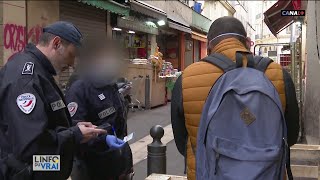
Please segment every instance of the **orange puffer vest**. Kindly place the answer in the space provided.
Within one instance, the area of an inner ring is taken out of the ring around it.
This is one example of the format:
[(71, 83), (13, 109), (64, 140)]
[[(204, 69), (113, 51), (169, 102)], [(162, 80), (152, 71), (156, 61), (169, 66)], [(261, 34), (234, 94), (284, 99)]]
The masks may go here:
[[(184, 70), (182, 78), (183, 108), (184, 106), (185, 123), (188, 133), (187, 156), (187, 172), (188, 180), (196, 180), (195, 171), (195, 156), (194, 151), (196, 144), (197, 132), (202, 111), (205, 101), (211, 88), (215, 82), (223, 73), (223, 71), (217, 67), (211, 64), (204, 62), (198, 62), (189, 66)], [(281, 101), (284, 109), (285, 109), (285, 89), (284, 85), (282, 68), (279, 64), (275, 63), (271, 63), (265, 72), (266, 76), (270, 79), (276, 88), (280, 96)], [(248, 52), (240, 41), (234, 38), (229, 38), (220, 42), (213, 50), (213, 52), (222, 54), (235, 61), (235, 55), (236, 51)], [(244, 64), (246, 64), (246, 59), (244, 59)]]

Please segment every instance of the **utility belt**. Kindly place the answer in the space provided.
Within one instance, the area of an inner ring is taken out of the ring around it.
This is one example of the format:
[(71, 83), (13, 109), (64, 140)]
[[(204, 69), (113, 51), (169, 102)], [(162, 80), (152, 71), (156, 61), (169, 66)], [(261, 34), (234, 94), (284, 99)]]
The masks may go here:
[(7, 180), (32, 180), (33, 176), (32, 165), (21, 161), (17, 159), (11, 154), (8, 155), (8, 156), (2, 159), (0, 159), (0, 179)]

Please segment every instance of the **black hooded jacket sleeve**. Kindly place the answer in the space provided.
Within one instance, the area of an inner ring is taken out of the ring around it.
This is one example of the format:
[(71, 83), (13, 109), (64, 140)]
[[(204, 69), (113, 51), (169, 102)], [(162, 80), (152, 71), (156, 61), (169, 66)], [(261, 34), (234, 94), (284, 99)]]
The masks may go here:
[(291, 146), (297, 143), (300, 128), (299, 115), (299, 108), (296, 95), (295, 87), (292, 79), (289, 73), (285, 70), (283, 70), (283, 75), (285, 84), (286, 104), (286, 108), (285, 113), (284, 111), (287, 127), (288, 141), (288, 145)]
[(186, 154), (186, 148), (188, 133), (187, 135), (187, 130), (185, 124), (185, 120), (183, 106), (182, 85), (182, 76), (180, 76), (177, 80), (174, 86), (174, 88), (172, 92), (171, 109), (171, 121), (173, 130), (174, 138), (178, 150), (184, 157)]

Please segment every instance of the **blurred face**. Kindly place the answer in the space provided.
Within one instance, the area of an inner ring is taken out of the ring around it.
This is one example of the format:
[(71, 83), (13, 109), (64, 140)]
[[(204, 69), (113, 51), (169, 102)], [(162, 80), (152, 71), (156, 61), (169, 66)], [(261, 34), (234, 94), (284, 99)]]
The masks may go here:
[(71, 44), (61, 46), (64, 48), (61, 48), (58, 52), (66, 66), (73, 66), (75, 62), (76, 54), (76, 48), (73, 44), (69, 43)]
[(57, 36), (52, 41), (52, 45), (51, 58), (55, 63), (55, 64), (59, 66), (61, 70), (62, 71), (70, 67), (74, 66), (75, 59), (76, 55), (77, 48), (71, 43), (68, 43)]
[(84, 47), (85, 46), (81, 52), (81, 56), (80, 58), (82, 62), (82, 67), (85, 71), (89, 72), (92, 76), (103, 79), (112, 79), (118, 77), (124, 64), (122, 64), (123, 60), (122, 52), (121, 48), (116, 45), (117, 44), (112, 41), (108, 40), (93, 40), (84, 44)]
[(107, 51), (100, 51), (96, 53), (98, 54), (92, 59), (91, 66), (91, 72), (93, 72), (97, 75), (103, 77), (114, 77), (118, 76), (121, 67), (120, 60), (115, 51), (105, 50)]

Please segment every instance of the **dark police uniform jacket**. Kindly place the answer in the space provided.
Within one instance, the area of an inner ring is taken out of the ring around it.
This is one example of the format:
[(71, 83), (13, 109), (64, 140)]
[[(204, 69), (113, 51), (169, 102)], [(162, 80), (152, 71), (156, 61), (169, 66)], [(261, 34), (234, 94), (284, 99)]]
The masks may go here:
[[(119, 93), (116, 84), (109, 85), (102, 82), (98, 82), (84, 75), (79, 77), (80, 79), (76, 80), (70, 87), (66, 94), (66, 100), (68, 104), (68, 108), (74, 125), (80, 120), (84, 120), (89, 121), (98, 126), (107, 123), (114, 127), (119, 138), (126, 136), (126, 126), (125, 113), (126, 115), (124, 104), (122, 98)], [(113, 134), (112, 130), (109, 134)]]
[[(87, 75), (79, 75), (78, 79), (73, 82), (66, 93), (66, 100), (68, 103), (68, 108), (74, 124), (75, 124), (81, 120), (86, 120), (97, 126), (108, 124), (114, 127), (117, 136), (121, 139), (127, 135), (126, 112), (123, 101), (118, 91), (116, 84), (108, 85), (108, 83), (102, 81), (100, 82), (96, 79)], [(100, 135), (99, 137), (90, 141), (86, 144), (83, 144), (77, 154), (77, 158), (82, 160), (82, 162), (86, 162), (90, 176), (94, 179), (106, 179), (106, 178), (119, 175), (132, 167), (132, 154), (129, 145), (126, 145), (120, 154), (117, 150), (111, 151), (108, 148), (105, 141), (105, 135)], [(108, 134), (114, 134), (112, 128), (107, 128)]]
[[(60, 171), (52, 172), (33, 172), (33, 180), (41, 180), (58, 180), (67, 179), (71, 172), (74, 152), (82, 137), (81, 131), (77, 126), (71, 127), (71, 119), (62, 94), (53, 77), (56, 73), (50, 61), (33, 45), (29, 44), (24, 52), (13, 56), (0, 71), (0, 98), (1, 102), (0, 113), (0, 123), (2, 132), (7, 140), (7, 148), (2, 142), (1, 147), (2, 160), (8, 154), (12, 154), (19, 161), (32, 165), (32, 161), (33, 155), (60, 155)], [(17, 170), (11, 169), (11, 173)]]

